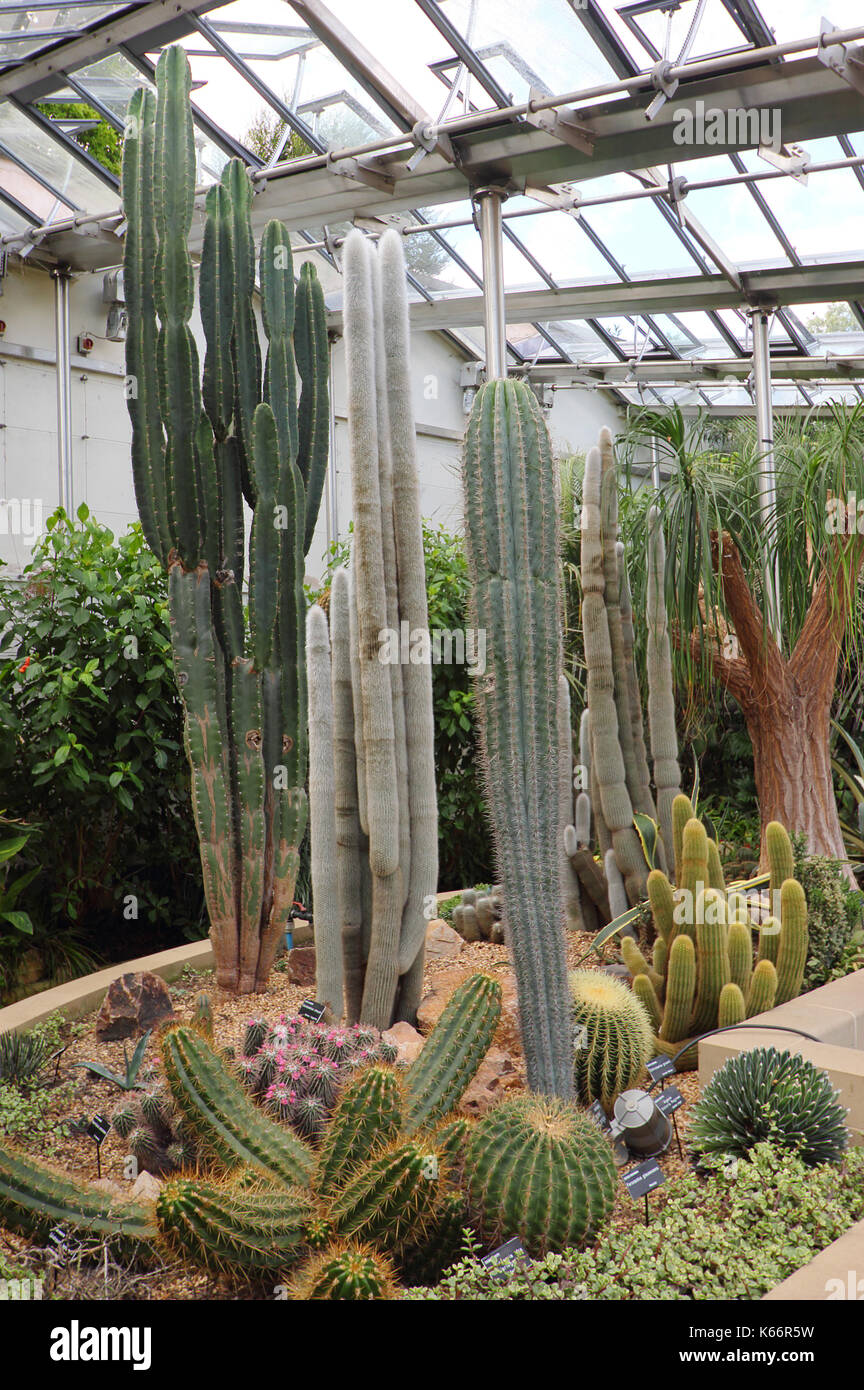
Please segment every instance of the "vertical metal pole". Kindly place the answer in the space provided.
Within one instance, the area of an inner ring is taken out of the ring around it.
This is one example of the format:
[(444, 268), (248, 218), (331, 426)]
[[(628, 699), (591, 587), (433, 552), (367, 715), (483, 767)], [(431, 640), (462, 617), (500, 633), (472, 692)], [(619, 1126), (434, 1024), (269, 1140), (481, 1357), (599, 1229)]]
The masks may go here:
[(659, 452), (657, 446), (656, 438), (652, 434), (651, 441), (651, 468), (652, 484), (655, 489), (659, 490), (661, 480), (660, 475)]
[(55, 325), (58, 471), (58, 492), (59, 504), (71, 518), (73, 514), (73, 492), (71, 438), (71, 377), (69, 295), (70, 273), (62, 268), (51, 271), (55, 284)]
[(773, 409), (769, 337), (770, 311), (760, 309), (751, 311), (755, 405), (760, 455), (758, 485), (759, 506), (766, 540), (766, 553), (764, 575), (766, 605), (769, 627), (779, 646), (781, 637), (779, 565), (776, 542), (776, 482), (774, 448)]
[(502, 205), (507, 196), (507, 191), (498, 185), (476, 189), (472, 196), (478, 212), (478, 224), (481, 240), (483, 278), (486, 369), (487, 380), (507, 378), (507, 352), (503, 260)]

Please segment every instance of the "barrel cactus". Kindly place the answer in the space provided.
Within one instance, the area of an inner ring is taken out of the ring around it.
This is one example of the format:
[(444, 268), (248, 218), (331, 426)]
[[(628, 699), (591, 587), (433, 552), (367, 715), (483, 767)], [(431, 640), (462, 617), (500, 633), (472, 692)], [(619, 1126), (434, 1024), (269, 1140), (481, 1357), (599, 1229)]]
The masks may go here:
[(597, 971), (575, 971), (568, 976), (573, 1005), (574, 1051), (574, 1080), (577, 1101), (587, 1106), (598, 1099), (609, 1114), (616, 1096), (637, 1084), (653, 1051), (652, 1021), (637, 997), (621, 982)]
[(746, 1156), (755, 1145), (766, 1140), (776, 1148), (793, 1152), (808, 1166), (840, 1160), (847, 1146), (846, 1112), (840, 1103), (827, 1075), (803, 1057), (769, 1048), (758, 1048), (729, 1059), (711, 1079), (692, 1112), (686, 1138), (694, 1151), (702, 1155)]
[(301, 1266), (289, 1288), (290, 1296), (295, 1300), (350, 1301), (382, 1301), (396, 1296), (395, 1274), (391, 1262), (373, 1247), (356, 1242), (344, 1242), (331, 1245), (311, 1258)]
[(553, 1098), (527, 1095), (500, 1103), (477, 1122), (466, 1152), (464, 1177), (471, 1211), (486, 1239), (494, 1243), (518, 1234), (532, 1256), (585, 1243), (611, 1214), (616, 1188), (616, 1172), (610, 1146), (597, 1127), (569, 1103)]

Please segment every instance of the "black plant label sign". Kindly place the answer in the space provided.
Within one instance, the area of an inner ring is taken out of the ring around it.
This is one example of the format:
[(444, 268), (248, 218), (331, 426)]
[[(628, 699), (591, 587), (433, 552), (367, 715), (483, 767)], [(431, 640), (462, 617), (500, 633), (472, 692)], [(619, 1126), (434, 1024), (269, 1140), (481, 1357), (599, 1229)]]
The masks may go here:
[(326, 1011), (326, 1003), (319, 1003), (313, 1000), (306, 1000), (300, 1007), (298, 1011), (298, 1016), (316, 1023), (321, 1021)]
[(671, 1115), (684, 1104), (684, 1097), (676, 1086), (665, 1087), (657, 1096), (655, 1102), (657, 1110), (667, 1116)]
[(670, 1057), (662, 1055), (653, 1059), (646, 1064), (646, 1069), (654, 1082), (661, 1081), (665, 1078), (676, 1074), (676, 1069)]
[(89, 1124), (87, 1132), (97, 1145), (101, 1145), (111, 1128), (111, 1123), (103, 1114), (97, 1114)]
[(623, 1180), (633, 1200), (643, 1197), (665, 1183), (665, 1176), (655, 1160), (651, 1159), (645, 1161), (623, 1174)]
[(524, 1246), (518, 1237), (512, 1237), (499, 1247), (482, 1258), (481, 1263), (487, 1267), (499, 1266), (503, 1278), (507, 1269), (513, 1267), (522, 1259), (528, 1259)]

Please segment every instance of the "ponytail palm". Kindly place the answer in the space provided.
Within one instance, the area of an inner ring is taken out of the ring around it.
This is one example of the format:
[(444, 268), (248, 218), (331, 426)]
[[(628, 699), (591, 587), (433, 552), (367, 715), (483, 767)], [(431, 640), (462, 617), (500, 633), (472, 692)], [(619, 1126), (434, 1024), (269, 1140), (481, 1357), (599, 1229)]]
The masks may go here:
[[(844, 858), (844, 846), (834, 793), (830, 757), (830, 719), (840, 661), (858, 664), (861, 635), (857, 594), (864, 547), (862, 535), (837, 533), (831, 502), (864, 495), (864, 407), (834, 406), (829, 417), (780, 421), (775, 444), (776, 502), (769, 516), (761, 516), (758, 503), (759, 443), (750, 421), (733, 427), (727, 453), (709, 447), (706, 419), (686, 421), (677, 408), (667, 415), (645, 412), (634, 418), (624, 447), (630, 458), (653, 439), (670, 476), (650, 498), (662, 511), (667, 545), (666, 599), (675, 617), (678, 676), (711, 697), (724, 690), (739, 703), (752, 740), (762, 831), (772, 819), (805, 835), (810, 852)], [(779, 578), (777, 631), (771, 632), (764, 574), (773, 570), (775, 556)]]

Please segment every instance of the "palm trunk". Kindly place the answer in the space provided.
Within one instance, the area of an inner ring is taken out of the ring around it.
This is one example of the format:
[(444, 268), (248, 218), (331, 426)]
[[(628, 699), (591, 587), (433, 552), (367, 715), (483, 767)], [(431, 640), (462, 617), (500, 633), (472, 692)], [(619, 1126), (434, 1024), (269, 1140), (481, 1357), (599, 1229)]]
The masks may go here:
[[(787, 659), (765, 629), (737, 550), (729, 536), (724, 534), (721, 545), (714, 539), (714, 556), (728, 613), (734, 628), (733, 654), (714, 637), (708, 654), (715, 675), (741, 706), (752, 742), (761, 828), (761, 864), (765, 865), (765, 828), (771, 820), (779, 820), (790, 833), (803, 833), (809, 852), (844, 860), (846, 856), (836, 803), (830, 761), (830, 722), (844, 623), (843, 595), (854, 594), (855, 578), (862, 559), (861, 545), (852, 553), (852, 576), (835, 563), (823, 570), (815, 586), (807, 614), (793, 651)], [(695, 654), (700, 652), (700, 637), (694, 633), (690, 643)], [(846, 867), (850, 882), (854, 883), (851, 867)]]

